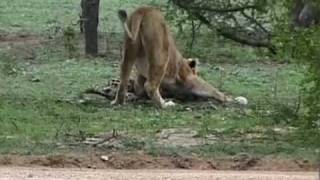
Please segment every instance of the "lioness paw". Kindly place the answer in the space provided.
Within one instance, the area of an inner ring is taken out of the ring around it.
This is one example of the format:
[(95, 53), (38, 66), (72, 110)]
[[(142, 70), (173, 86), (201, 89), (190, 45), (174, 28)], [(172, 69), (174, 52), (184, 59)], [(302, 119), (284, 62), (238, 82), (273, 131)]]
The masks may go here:
[(176, 104), (172, 101), (168, 101), (164, 103), (164, 108), (171, 107), (175, 106)]

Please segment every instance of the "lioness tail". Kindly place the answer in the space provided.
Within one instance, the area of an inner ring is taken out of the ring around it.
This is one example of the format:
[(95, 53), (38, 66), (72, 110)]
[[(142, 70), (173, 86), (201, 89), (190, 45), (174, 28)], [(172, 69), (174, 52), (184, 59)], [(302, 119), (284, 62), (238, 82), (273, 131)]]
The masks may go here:
[(118, 12), (118, 16), (123, 25), (123, 27), (125, 31), (128, 36), (132, 41), (136, 41), (140, 28), (141, 22), (143, 17), (140, 15), (133, 16), (131, 20), (131, 31), (130, 29), (127, 22), (128, 16), (126, 11), (124, 10), (119, 10)]

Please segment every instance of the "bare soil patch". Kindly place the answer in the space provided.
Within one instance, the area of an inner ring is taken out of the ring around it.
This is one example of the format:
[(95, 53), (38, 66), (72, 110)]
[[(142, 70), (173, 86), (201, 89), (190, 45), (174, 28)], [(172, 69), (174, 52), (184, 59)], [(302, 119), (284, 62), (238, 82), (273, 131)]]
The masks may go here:
[(0, 34), (0, 52), (3, 51), (15, 57), (19, 57), (20, 59), (29, 60), (34, 60), (36, 57), (36, 52), (37, 48), (40, 48), (47, 40), (43, 37), (39, 35), (23, 34)]
[(104, 169), (177, 169), (200, 170), (256, 170), (279, 171), (313, 171), (317, 170), (317, 166), (311, 162), (294, 160), (277, 159), (267, 158), (263, 159), (247, 157), (237, 157), (226, 159), (220, 159), (216, 160), (212, 159), (204, 159), (193, 157), (183, 157), (178, 155), (174, 156), (167, 156), (155, 157), (142, 152), (130, 153), (118, 153), (114, 152), (109, 154), (94, 153), (77, 155), (73, 154), (65, 155), (31, 156), (9, 155), (4, 155), (0, 156), (0, 166), (11, 166), (34, 167), (68, 168), (81, 168)]
[(44, 41), (44, 38), (40, 36), (36, 35), (26, 34), (0, 34), (0, 47), (4, 47), (16, 45), (21, 45), (25, 46), (32, 45), (39, 45), (40, 43)]
[(315, 172), (299, 172), (261, 171), (216, 171), (182, 170), (173, 169), (175, 170), (100, 170), (88, 169), (66, 168), (62, 169), (58, 168), (53, 169), (51, 168), (32, 168), (10, 167), (0, 167), (1, 180), (13, 180), (20, 179), (40, 180), (44, 179), (49, 180), (54, 180), (58, 179), (62, 180), (75, 179), (114, 180), (130, 180), (134, 179), (145, 180), (187, 180), (185, 179), (192, 180), (235, 180), (233, 179), (242, 180), (314, 180), (318, 179), (318, 174)]

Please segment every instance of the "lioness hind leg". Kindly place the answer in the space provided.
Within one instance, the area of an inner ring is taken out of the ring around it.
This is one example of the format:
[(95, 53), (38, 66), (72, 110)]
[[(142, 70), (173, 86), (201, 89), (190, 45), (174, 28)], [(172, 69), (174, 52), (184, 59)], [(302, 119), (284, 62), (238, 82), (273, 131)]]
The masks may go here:
[(129, 80), (130, 75), (134, 64), (136, 59), (136, 50), (132, 43), (127, 41), (125, 44), (124, 52), (122, 61), (120, 69), (120, 82), (115, 99), (115, 100), (111, 102), (112, 105), (121, 104), (123, 104), (124, 103), (127, 92), (127, 87)]
[(145, 83), (147, 80), (146, 78), (141, 75), (137, 75), (137, 76), (134, 83), (134, 91), (135, 95), (141, 98), (146, 97), (147, 97), (147, 94), (144, 88)]

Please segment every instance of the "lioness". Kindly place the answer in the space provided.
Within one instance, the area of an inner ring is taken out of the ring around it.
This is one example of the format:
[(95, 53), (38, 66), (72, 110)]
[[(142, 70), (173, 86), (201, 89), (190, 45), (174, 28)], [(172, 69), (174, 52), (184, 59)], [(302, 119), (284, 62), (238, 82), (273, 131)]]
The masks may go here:
[(137, 70), (137, 77), (135, 81), (135, 93), (138, 95), (145, 93), (150, 97), (153, 103), (162, 108), (176, 105), (171, 101), (165, 101), (160, 94), (160, 88), (172, 93), (183, 94), (208, 98), (213, 98), (222, 103), (230, 99), (221, 92), (204, 81), (194, 73), (194, 62), (191, 63), (181, 55), (175, 44), (174, 40), (170, 33), (164, 17), (160, 11), (152, 7), (140, 7), (132, 13), (129, 19), (125, 10), (119, 10), (118, 15), (123, 24), (125, 32), (125, 39), (122, 63), (121, 62), (120, 82), (116, 97), (112, 104), (123, 104), (125, 100), (125, 96), (127, 92), (127, 86), (130, 74), (134, 64)]

